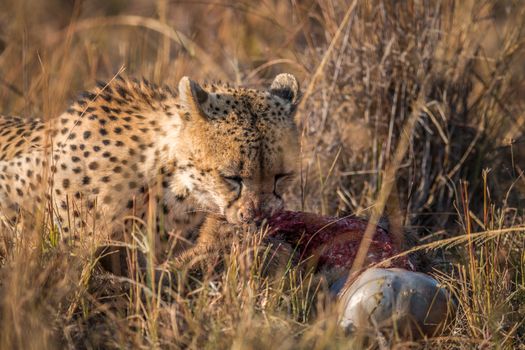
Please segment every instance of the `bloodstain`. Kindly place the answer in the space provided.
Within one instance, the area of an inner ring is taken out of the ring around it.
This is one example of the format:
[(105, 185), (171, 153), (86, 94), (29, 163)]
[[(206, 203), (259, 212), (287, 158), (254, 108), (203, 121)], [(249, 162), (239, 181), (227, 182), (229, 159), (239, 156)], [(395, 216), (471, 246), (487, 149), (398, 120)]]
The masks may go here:
[[(323, 216), (311, 213), (287, 211), (283, 211), (275, 215), (268, 220), (270, 236), (287, 242), (297, 249), (301, 261), (310, 261), (316, 264), (317, 271), (324, 268), (351, 268), (369, 221), (355, 217), (344, 217), (340, 218), (327, 216)], [(370, 266), (397, 255), (400, 251), (394, 242), (394, 237), (384, 228), (377, 226), (367, 253), (364, 267)], [(393, 260), (383, 267), (398, 267), (410, 270), (415, 270), (408, 258), (404, 256)]]

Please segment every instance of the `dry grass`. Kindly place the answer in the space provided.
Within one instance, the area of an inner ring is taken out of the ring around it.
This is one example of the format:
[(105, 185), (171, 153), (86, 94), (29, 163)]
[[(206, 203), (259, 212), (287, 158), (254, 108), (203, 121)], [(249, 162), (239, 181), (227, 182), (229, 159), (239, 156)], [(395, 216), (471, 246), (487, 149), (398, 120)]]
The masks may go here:
[[(296, 1), (127, 1), (5, 0), (0, 3), (0, 104), (2, 113), (55, 118), (81, 90), (93, 86), (96, 79), (109, 79), (122, 68), (130, 76), (142, 76), (175, 86), (182, 75), (203, 80), (221, 79), (260, 87), (280, 71), (294, 72), (303, 83), (305, 95), (298, 116), (302, 129), (303, 171), (301, 180), (289, 195), (290, 207), (327, 214), (358, 213), (376, 219), (383, 214), (388, 217), (393, 232), (411, 231), (418, 241), (422, 268), (437, 276), (452, 289), (459, 305), (457, 317), (447, 333), (418, 343), (399, 343), (397, 347), (459, 349), (482, 348), (524, 349), (525, 335), (525, 112), (525, 69), (525, 6), (519, 1), (506, 0), (466, 1), (355, 1)], [(248, 263), (244, 250), (251, 242), (240, 242), (226, 259), (226, 271), (219, 280), (205, 280), (189, 297), (167, 296), (148, 278), (117, 279), (96, 273), (89, 255), (75, 249), (63, 250), (54, 247), (52, 230), (44, 226), (19, 234), (19, 241), (9, 249), (0, 266), (0, 349), (111, 348), (361, 348), (361, 339), (347, 337), (337, 327), (332, 303), (317, 292), (307, 278), (295, 285), (297, 270), (292, 268), (280, 283), (269, 283), (260, 272), (257, 262)]]

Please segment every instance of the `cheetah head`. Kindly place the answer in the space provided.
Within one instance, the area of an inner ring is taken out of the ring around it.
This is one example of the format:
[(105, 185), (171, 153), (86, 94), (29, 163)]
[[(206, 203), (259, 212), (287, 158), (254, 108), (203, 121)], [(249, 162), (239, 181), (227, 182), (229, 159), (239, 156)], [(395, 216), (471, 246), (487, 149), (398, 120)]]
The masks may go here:
[(299, 140), (297, 128), (294, 121), (294, 112), (297, 106), (299, 94), (299, 86), (294, 76), (289, 74), (279, 74), (275, 78), (268, 90), (259, 90), (212, 85), (201, 86), (186, 77), (182, 78), (179, 84), (180, 100), (184, 111), (178, 146), (188, 164), (182, 164), (183, 172), (183, 181), (202, 206), (224, 217), (229, 223), (236, 224), (257, 222), (284, 208), (283, 194), (298, 171), (299, 161)]

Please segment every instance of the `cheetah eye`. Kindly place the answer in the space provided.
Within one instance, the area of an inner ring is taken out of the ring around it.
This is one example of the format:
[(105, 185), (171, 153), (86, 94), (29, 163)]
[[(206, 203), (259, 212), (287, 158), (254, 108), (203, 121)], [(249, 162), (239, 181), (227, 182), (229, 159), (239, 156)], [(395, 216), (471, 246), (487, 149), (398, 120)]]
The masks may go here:
[(222, 177), (225, 181), (227, 183), (231, 186), (237, 189), (240, 189), (243, 183), (243, 181), (241, 177), (239, 176), (226, 176), (222, 175)]
[(275, 183), (279, 182), (281, 180), (288, 179), (292, 177), (293, 175), (293, 173), (279, 173), (281, 174), (276, 174), (274, 178), (275, 179)]
[(277, 193), (278, 191), (278, 187), (282, 187), (280, 185), (286, 182), (286, 180), (288, 180), (292, 178), (294, 174), (292, 173), (279, 173), (281, 174), (276, 174), (274, 178), (274, 192)]

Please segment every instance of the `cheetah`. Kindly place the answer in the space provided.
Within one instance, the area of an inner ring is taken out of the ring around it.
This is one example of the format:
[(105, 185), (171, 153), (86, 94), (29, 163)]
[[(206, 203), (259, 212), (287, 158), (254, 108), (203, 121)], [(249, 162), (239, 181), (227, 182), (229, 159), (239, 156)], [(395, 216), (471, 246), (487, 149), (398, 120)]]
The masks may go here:
[(63, 242), (74, 241), (83, 233), (103, 239), (124, 240), (130, 222), (145, 222), (154, 214), (157, 225), (153, 229), (158, 236), (175, 231), (201, 247), (214, 242), (217, 232), (224, 231), (223, 225), (242, 225), (259, 221), (284, 207), (283, 194), (298, 171), (299, 157), (298, 131), (293, 117), (301, 94), (296, 78), (290, 74), (278, 74), (268, 89), (261, 90), (220, 84), (200, 84), (186, 77), (181, 78), (176, 92), (167, 86), (160, 87), (147, 81), (118, 77), (107, 83), (99, 82), (96, 88), (86, 92), (61, 115), (48, 121), (0, 116), (0, 213), (4, 223), (13, 224), (22, 213), (34, 216), (50, 203), (54, 222)]

